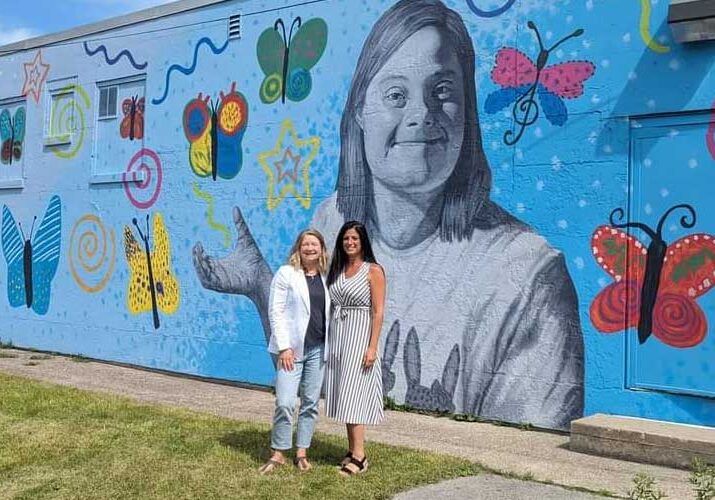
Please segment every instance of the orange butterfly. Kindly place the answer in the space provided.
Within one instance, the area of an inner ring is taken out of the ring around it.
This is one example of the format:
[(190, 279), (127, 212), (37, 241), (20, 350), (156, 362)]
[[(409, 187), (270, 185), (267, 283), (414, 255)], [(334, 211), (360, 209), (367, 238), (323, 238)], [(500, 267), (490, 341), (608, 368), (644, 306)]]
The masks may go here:
[(128, 138), (131, 140), (143, 138), (144, 128), (144, 119), (145, 101), (144, 97), (133, 96), (125, 99), (122, 103), (122, 110), (124, 117), (120, 125), (120, 134), (122, 138)]

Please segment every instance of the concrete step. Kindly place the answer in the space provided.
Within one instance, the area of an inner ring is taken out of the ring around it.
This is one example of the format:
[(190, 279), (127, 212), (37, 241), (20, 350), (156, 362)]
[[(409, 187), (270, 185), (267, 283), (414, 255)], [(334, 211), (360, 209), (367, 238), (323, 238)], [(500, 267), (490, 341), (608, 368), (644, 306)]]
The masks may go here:
[(708, 463), (715, 464), (715, 428), (693, 425), (689, 425), (613, 415), (596, 414), (572, 422), (569, 449), (589, 454), (604, 456), (645, 463), (681, 468), (689, 468), (694, 458), (698, 457)]

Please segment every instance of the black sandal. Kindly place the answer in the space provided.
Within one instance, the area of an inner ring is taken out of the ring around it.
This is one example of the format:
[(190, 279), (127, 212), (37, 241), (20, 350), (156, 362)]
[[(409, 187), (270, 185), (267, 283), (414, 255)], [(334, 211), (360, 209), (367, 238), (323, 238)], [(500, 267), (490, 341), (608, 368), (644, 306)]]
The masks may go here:
[[(339, 471), (340, 474), (346, 477), (349, 477), (360, 474), (366, 471), (368, 467), (367, 457), (365, 456), (361, 461), (351, 456), (349, 463), (345, 465), (343, 465)], [(357, 470), (353, 470), (347, 466), (352, 465), (357, 466)]]
[(348, 451), (342, 459), (338, 462), (337, 467), (342, 467), (350, 463), (350, 459), (351, 460), (353, 456), (351, 451)]

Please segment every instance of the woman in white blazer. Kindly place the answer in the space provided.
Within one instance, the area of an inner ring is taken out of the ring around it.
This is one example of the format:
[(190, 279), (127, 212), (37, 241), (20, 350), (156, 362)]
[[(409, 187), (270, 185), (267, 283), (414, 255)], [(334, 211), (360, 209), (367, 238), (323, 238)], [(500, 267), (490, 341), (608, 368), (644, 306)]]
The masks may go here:
[(293, 463), (304, 473), (312, 468), (307, 456), (318, 415), (318, 407), (324, 372), (326, 335), (330, 313), (330, 298), (325, 282), (328, 259), (324, 239), (317, 230), (307, 229), (300, 234), (293, 245), (287, 265), (280, 267), (271, 283), (269, 303), (269, 316), (271, 331), (269, 350), (276, 362), (276, 402), (271, 435), (271, 447), (273, 452), (270, 458), (258, 471), (263, 475), (286, 463), (285, 453), (292, 448), (293, 420), (294, 405), (300, 387), (302, 390), (296, 437), (296, 455)]

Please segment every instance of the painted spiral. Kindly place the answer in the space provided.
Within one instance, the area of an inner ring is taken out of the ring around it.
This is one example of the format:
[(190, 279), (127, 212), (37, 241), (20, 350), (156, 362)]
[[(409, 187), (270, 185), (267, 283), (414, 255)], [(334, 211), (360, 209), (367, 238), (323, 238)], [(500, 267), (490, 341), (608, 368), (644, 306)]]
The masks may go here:
[(309, 71), (302, 68), (294, 68), (287, 77), (288, 82), (286, 92), (287, 96), (293, 101), (297, 102), (306, 98), (310, 93), (312, 86), (312, 79)]
[(60, 90), (58, 95), (69, 94), (70, 98), (59, 98), (54, 101), (51, 112), (50, 135), (54, 137), (71, 136), (71, 143), (68, 149), (53, 148), (53, 153), (58, 157), (64, 159), (74, 158), (82, 148), (85, 136), (86, 125), (85, 112), (89, 110), (91, 104), (89, 96), (81, 86), (74, 84), (70, 84)]
[(73, 227), (70, 239), (69, 256), (70, 270), (75, 281), (82, 290), (89, 293), (96, 293), (105, 288), (114, 271), (116, 248), (114, 231), (106, 229), (99, 217), (92, 214), (87, 214), (80, 218)]
[(147, 148), (143, 148), (136, 153), (131, 159), (123, 176), (123, 180), (125, 193), (131, 203), (136, 207), (140, 209), (146, 209), (151, 207), (157, 200), (161, 190), (163, 175), (161, 161), (157, 153)]
[(592, 304), (590, 314), (592, 321), (598, 330), (605, 333), (615, 333), (623, 330), (626, 324), (632, 325), (637, 320), (639, 313), (639, 299), (640, 291), (636, 282), (631, 281), (613, 284), (607, 287), (598, 295), (597, 299)]
[(273, 73), (265, 78), (260, 88), (259, 92), (261, 101), (266, 104), (269, 104), (276, 101), (281, 95), (283, 82), (281, 76), (276, 73)]
[(653, 332), (655, 336), (665, 343), (673, 347), (684, 348), (692, 347), (700, 343), (703, 339), (707, 330), (706, 319), (694, 300), (687, 297), (670, 293), (663, 293), (658, 297), (653, 316)]

